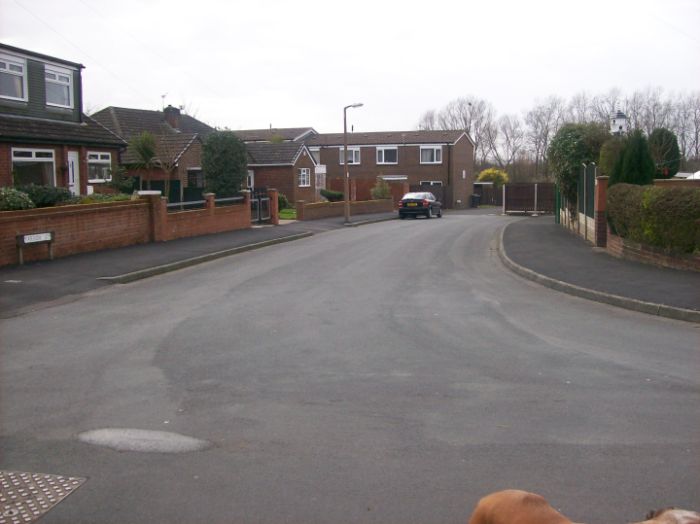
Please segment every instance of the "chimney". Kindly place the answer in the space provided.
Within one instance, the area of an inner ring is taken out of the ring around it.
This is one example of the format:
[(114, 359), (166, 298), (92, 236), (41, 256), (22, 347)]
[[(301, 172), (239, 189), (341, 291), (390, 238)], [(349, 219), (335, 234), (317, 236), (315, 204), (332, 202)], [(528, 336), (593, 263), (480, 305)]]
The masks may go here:
[(173, 105), (168, 105), (163, 111), (165, 120), (173, 129), (179, 130), (180, 124), (180, 109), (172, 106)]

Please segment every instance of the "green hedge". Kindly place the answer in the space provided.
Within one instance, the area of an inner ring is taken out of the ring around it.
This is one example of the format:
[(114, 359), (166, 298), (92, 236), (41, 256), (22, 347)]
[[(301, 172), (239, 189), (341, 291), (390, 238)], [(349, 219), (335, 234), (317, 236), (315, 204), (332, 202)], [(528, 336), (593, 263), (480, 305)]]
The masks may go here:
[(321, 195), (331, 202), (339, 201), (343, 200), (344, 196), (345, 195), (341, 192), (324, 189), (321, 189), (320, 192)]
[(73, 196), (67, 188), (44, 185), (29, 184), (15, 188), (27, 194), (37, 208), (54, 206), (59, 203), (63, 203), (70, 202)]
[(670, 252), (692, 253), (700, 251), (700, 188), (688, 187), (672, 187), (642, 186), (627, 184), (617, 184), (609, 189), (607, 203), (607, 218), (612, 231), (619, 236), (641, 243), (662, 248)]

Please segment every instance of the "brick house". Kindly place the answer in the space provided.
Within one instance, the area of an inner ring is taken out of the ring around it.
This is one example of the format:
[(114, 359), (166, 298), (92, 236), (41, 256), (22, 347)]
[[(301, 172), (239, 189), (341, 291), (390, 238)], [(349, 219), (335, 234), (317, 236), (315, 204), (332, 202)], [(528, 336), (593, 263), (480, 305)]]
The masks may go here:
[(120, 152), (126, 147), (125, 141), (82, 112), (82, 65), (77, 63), (6, 45), (0, 43), (0, 186), (34, 184), (66, 187), (75, 195), (90, 194), (94, 187), (110, 180), (112, 171), (117, 165)]
[(130, 146), (126, 149), (121, 162), (127, 169), (130, 175), (138, 177), (139, 187), (157, 189), (165, 192), (166, 180), (169, 180), (169, 191), (167, 195), (171, 202), (179, 202), (185, 200), (199, 200), (204, 186), (204, 179), (201, 167), (202, 144), (208, 134), (212, 133), (215, 129), (169, 105), (162, 111), (157, 111), (115, 107), (108, 107), (92, 115), (92, 118), (114, 133), (128, 142), (145, 131), (150, 133), (156, 138), (156, 155), (168, 167), (164, 169), (139, 170), (134, 167), (138, 162), (138, 158)]
[[(428, 190), (434, 192), (447, 208), (468, 208), (474, 180), (474, 143), (467, 133), (460, 131), (399, 131), (388, 132), (348, 133), (348, 159), (350, 178), (350, 196), (352, 200), (369, 200), (371, 190), (379, 177), (389, 183), (395, 201), (406, 191)], [(330, 134), (320, 134), (307, 139), (305, 143), (319, 166), (325, 165), (328, 189), (343, 191), (344, 137), (342, 133)]]
[(275, 188), (291, 202), (302, 200), (309, 202), (314, 202), (320, 199), (319, 190), (325, 187), (325, 179), (315, 173), (316, 164), (310, 152), (303, 143), (297, 142), (270, 143), (260, 141), (245, 144), (248, 154), (248, 187), (262, 187)]
[(270, 128), (268, 129), (238, 130), (233, 132), (245, 143), (260, 142), (286, 142), (303, 141), (312, 137), (318, 134), (312, 127), (284, 128)]

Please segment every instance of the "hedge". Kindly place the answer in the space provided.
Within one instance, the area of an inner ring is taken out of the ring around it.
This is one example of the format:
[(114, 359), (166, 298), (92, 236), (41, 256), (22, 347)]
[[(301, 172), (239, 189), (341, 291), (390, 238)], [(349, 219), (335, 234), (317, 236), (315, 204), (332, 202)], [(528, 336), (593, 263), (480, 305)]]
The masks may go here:
[(330, 202), (340, 201), (344, 199), (344, 194), (341, 192), (324, 189), (321, 189), (320, 192), (321, 196), (325, 197)]
[(674, 187), (642, 186), (619, 183), (608, 190), (607, 213), (608, 222), (613, 233), (633, 241), (662, 248), (669, 252), (691, 253), (700, 251), (700, 188), (690, 187)]
[(67, 188), (45, 185), (28, 184), (30, 185), (20, 186), (15, 188), (27, 194), (37, 208), (54, 206), (57, 204), (70, 202), (73, 196)]

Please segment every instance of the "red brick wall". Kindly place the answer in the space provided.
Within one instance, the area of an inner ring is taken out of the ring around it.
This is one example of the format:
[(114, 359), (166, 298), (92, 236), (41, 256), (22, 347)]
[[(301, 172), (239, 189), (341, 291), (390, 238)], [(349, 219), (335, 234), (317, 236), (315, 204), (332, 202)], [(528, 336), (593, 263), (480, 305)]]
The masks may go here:
[(466, 208), (470, 206), (470, 200), (474, 185), (475, 179), (473, 157), (474, 159), (474, 151), (473, 146), (467, 138), (463, 137), (453, 146), (449, 148), (451, 177), (450, 184), (446, 196), (450, 199), (445, 205), (458, 209)]
[(626, 240), (614, 234), (608, 228), (607, 235), (607, 252), (616, 257), (645, 263), (661, 267), (686, 270), (700, 271), (700, 256), (696, 255), (678, 256), (672, 256), (668, 255), (661, 250), (653, 247)]
[[(0, 212), (0, 266), (18, 263), (16, 244), (16, 236), (20, 235), (54, 231), (54, 256), (59, 257), (78, 253), (118, 247), (148, 242), (150, 233), (149, 205), (144, 201), (84, 205), (64, 206), (22, 211)], [(37, 245), (24, 248), (24, 259), (28, 261), (48, 258), (47, 245)]]
[[(240, 205), (215, 207), (213, 195), (209, 195), (206, 210), (187, 211), (176, 213), (167, 213), (167, 200), (158, 196), (152, 196), (135, 201), (85, 205), (63, 206), (22, 211), (0, 212), (0, 266), (19, 263), (15, 236), (37, 233), (54, 232), (53, 250), (55, 258), (84, 252), (115, 248), (153, 241), (165, 241), (179, 238), (251, 228), (249, 199)], [(24, 248), (24, 261), (48, 259), (48, 247), (43, 244)]]
[(266, 167), (250, 167), (249, 169), (253, 170), (255, 179), (254, 182), (256, 187), (265, 187), (278, 189), (279, 192), (287, 197), (290, 202), (294, 202), (294, 193), (295, 179), (294, 168), (291, 166), (268, 166)]
[[(298, 220), (313, 220), (323, 218), (344, 216), (344, 202), (320, 202), (308, 204), (298, 200), (296, 207)], [(392, 199), (385, 200), (378, 200), (356, 201), (351, 202), (351, 215), (357, 215), (374, 213), (391, 212), (395, 208)]]

